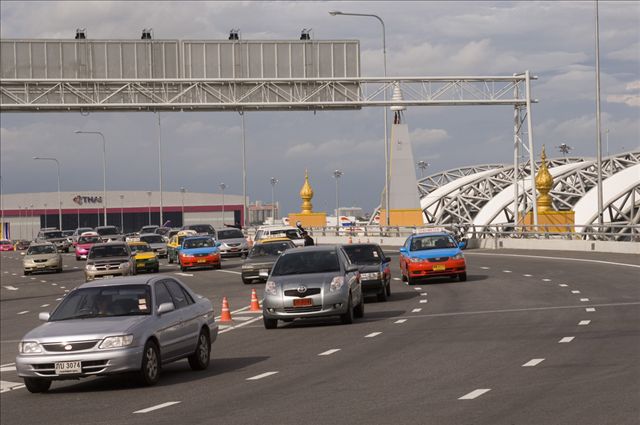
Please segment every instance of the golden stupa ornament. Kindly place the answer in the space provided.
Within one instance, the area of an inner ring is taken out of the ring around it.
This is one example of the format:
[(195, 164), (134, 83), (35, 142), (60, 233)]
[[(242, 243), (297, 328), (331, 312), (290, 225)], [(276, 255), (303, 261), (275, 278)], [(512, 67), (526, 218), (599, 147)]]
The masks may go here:
[(553, 211), (552, 206), (552, 200), (549, 194), (554, 182), (552, 175), (549, 173), (546, 162), (545, 146), (543, 145), (541, 157), (541, 164), (535, 179), (536, 188), (540, 195), (537, 200), (537, 211), (542, 212)]
[(305, 181), (299, 193), (302, 200), (301, 209), (301, 214), (311, 214), (313, 206), (311, 200), (314, 194), (312, 187), (309, 183), (308, 172), (309, 171), (305, 170)]

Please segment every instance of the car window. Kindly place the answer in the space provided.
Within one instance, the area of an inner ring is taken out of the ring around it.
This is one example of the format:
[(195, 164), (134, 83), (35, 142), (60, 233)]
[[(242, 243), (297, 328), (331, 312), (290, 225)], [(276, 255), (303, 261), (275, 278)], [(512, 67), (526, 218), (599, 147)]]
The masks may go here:
[(82, 236), (78, 238), (78, 244), (84, 244), (97, 243), (101, 242), (101, 239), (99, 237), (95, 236)]
[(248, 256), (252, 258), (255, 257), (279, 255), (283, 252), (292, 246), (287, 242), (279, 242), (275, 243), (262, 244), (254, 246), (250, 252)]
[(177, 282), (170, 280), (166, 280), (168, 281), (164, 281), (174, 301), (174, 303), (177, 309), (180, 308), (185, 307), (193, 302)]
[(29, 247), (26, 255), (52, 254), (57, 252), (56, 248), (54, 246), (46, 245), (35, 245), (37, 246), (33, 246)]
[(53, 231), (55, 232), (45, 232), (44, 234), (44, 238), (46, 239), (61, 238), (63, 237), (62, 232), (58, 231)]
[(219, 230), (217, 233), (218, 239), (233, 239), (244, 238), (243, 234), (240, 230), (236, 229), (232, 229), (226, 230), (227, 229), (223, 230)]
[(172, 298), (168, 290), (162, 281), (155, 284), (155, 294), (156, 308), (160, 306), (161, 304), (166, 303), (170, 303), (175, 306)]
[(150, 314), (150, 294), (148, 285), (119, 285), (113, 286), (83, 288), (72, 291), (61, 303), (51, 316), (50, 321), (77, 319), (97, 317), (136, 315), (143, 315)]
[(147, 244), (133, 244), (129, 246), (132, 252), (153, 252), (152, 248)]
[(285, 253), (280, 256), (274, 267), (272, 274), (274, 276), (314, 273), (339, 272), (340, 266), (338, 256), (336, 250), (313, 250), (311, 251), (301, 251), (293, 253)]
[(101, 236), (110, 235), (117, 235), (118, 233), (117, 227), (113, 226), (114, 227), (110, 227), (96, 228), (96, 232)]
[(212, 247), (214, 246), (214, 241), (210, 238), (200, 238), (198, 239), (186, 239), (183, 244), (185, 249), (199, 248)]
[(455, 243), (451, 237), (447, 235), (427, 235), (429, 236), (414, 237), (411, 242), (411, 250), (414, 251), (435, 249), (452, 248), (456, 247)]
[(126, 256), (130, 255), (124, 245), (111, 245), (97, 246), (93, 245), (89, 254), (89, 259), (102, 258), (107, 257)]
[(164, 243), (164, 240), (162, 236), (158, 235), (150, 235), (148, 236), (141, 236), (140, 239), (141, 241), (149, 243), (149, 244), (154, 243)]
[(376, 246), (367, 246), (348, 245), (343, 247), (343, 248), (352, 263), (359, 264), (369, 264), (380, 263), (381, 259), (380, 254)]
[(261, 230), (257, 231), (257, 232), (255, 236), (255, 240), (259, 240), (262, 239), (263, 233), (263, 232), (264, 231)]

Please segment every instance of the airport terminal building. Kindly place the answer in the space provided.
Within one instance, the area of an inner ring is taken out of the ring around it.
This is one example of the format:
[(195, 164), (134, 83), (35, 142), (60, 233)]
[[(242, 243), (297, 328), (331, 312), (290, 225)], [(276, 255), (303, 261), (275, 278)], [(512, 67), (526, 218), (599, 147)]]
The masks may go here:
[[(62, 230), (72, 230), (78, 227), (93, 227), (105, 225), (104, 209), (106, 205), (106, 224), (116, 226), (126, 233), (137, 231), (144, 225), (153, 224), (161, 225), (169, 221), (169, 227), (180, 227), (187, 224), (208, 223), (216, 228), (243, 223), (243, 199), (242, 195), (182, 192), (162, 192), (162, 219), (160, 215), (161, 193), (144, 191), (108, 191), (105, 199), (102, 191), (79, 191), (77, 192), (60, 192), (60, 198), (62, 221)], [(13, 239), (33, 239), (41, 227), (59, 227), (58, 192), (37, 193), (2, 194), (2, 238)]]

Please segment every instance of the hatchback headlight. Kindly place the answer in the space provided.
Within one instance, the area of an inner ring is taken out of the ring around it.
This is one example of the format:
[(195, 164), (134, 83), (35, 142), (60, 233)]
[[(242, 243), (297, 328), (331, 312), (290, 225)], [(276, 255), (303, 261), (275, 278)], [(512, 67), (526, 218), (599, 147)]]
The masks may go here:
[(361, 280), (374, 280), (381, 279), (381, 273), (375, 272), (373, 273), (362, 273), (361, 276)]
[(96, 266), (93, 264), (87, 264), (86, 266), (86, 270), (93, 271), (97, 270), (96, 269)]
[(270, 295), (276, 295), (277, 290), (276, 287), (276, 283), (273, 281), (267, 281), (266, 285), (265, 286), (265, 294)]
[(413, 263), (419, 263), (424, 261), (426, 261), (420, 258), (416, 258), (414, 257), (415, 258), (410, 258), (410, 260), (409, 261)]
[(22, 354), (33, 354), (40, 353), (42, 352), (42, 348), (39, 343), (31, 341), (23, 341), (19, 343), (19, 353)]
[(133, 340), (133, 335), (129, 334), (130, 335), (114, 336), (108, 337), (103, 340), (99, 347), (101, 349), (108, 349), (119, 348), (127, 346), (131, 344)]
[(464, 256), (462, 252), (458, 253), (451, 258), (454, 260), (459, 260), (464, 259)]
[(344, 284), (344, 277), (342, 276), (335, 276), (331, 282), (330, 287), (330, 292), (334, 292), (340, 290), (340, 289)]
[(254, 268), (252, 264), (243, 264), (242, 267), (242, 269), (251, 270)]
[(130, 263), (128, 262), (122, 262), (124, 263), (120, 263), (119, 267), (122, 268), (128, 268), (130, 267)]

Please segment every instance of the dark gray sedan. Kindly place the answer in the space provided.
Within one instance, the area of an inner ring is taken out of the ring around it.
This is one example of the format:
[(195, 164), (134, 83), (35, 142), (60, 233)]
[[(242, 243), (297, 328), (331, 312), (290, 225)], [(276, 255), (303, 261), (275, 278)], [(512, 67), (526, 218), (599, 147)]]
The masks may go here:
[(209, 362), (211, 345), (217, 337), (218, 331), (211, 302), (207, 299), (196, 294), (175, 278), (166, 276), (117, 278), (107, 281), (85, 283), (69, 293), (52, 313), (40, 313), (40, 319), (47, 322), (26, 334), (19, 344), (19, 353), (16, 359), (16, 369), (29, 391), (34, 393), (48, 391), (53, 380), (77, 379), (82, 377), (107, 375), (125, 372), (137, 372), (142, 383), (150, 386), (158, 382), (162, 365), (186, 357), (193, 370), (207, 369)]
[(267, 279), (259, 274), (269, 274), (275, 262), (283, 251), (288, 249), (295, 248), (295, 244), (290, 240), (279, 240), (271, 242), (260, 243), (256, 245), (250, 250), (247, 258), (242, 266), (241, 277), (244, 284), (250, 284), (255, 278), (263, 281)]
[(291, 249), (281, 254), (273, 268), (265, 286), (263, 306), (263, 319), (265, 328), (270, 329), (276, 328), (278, 320), (290, 321), (299, 318), (338, 316), (345, 325), (353, 322), (354, 317), (362, 317), (364, 313), (364, 299), (357, 265), (352, 264), (343, 249), (338, 246), (317, 246)]

